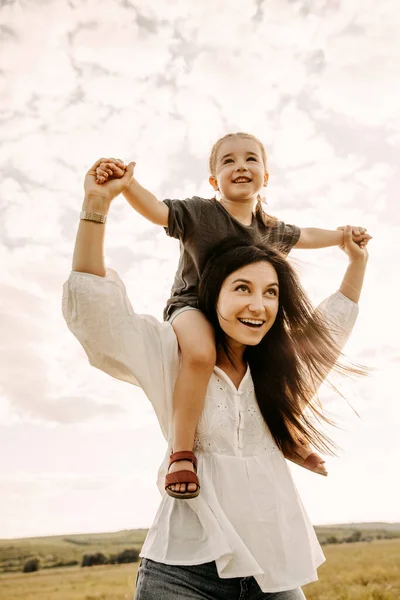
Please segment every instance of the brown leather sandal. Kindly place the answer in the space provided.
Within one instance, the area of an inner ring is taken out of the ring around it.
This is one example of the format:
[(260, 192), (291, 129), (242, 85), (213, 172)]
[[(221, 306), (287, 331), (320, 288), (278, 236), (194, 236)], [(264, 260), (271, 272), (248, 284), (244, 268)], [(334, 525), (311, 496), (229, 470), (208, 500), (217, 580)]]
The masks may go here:
[[(168, 495), (180, 499), (191, 499), (197, 497), (200, 492), (200, 482), (195, 472), (185, 470), (172, 473), (167, 473), (165, 480), (165, 489)], [(171, 453), (170, 458), (169, 467), (175, 462), (183, 460), (187, 460), (191, 461), (197, 473), (197, 460), (195, 454), (191, 451), (178, 451), (180, 452)], [(177, 492), (170, 489), (170, 485), (181, 484), (188, 484), (192, 483), (196, 484), (197, 488), (194, 492)]]

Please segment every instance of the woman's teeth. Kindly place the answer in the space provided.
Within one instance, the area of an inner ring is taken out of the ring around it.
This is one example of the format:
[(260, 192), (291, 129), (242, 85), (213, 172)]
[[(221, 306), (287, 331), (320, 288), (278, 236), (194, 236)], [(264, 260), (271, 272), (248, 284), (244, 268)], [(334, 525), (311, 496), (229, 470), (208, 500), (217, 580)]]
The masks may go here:
[(254, 328), (261, 327), (264, 323), (264, 321), (262, 320), (250, 319), (239, 319), (241, 318), (237, 319), (242, 323), (246, 325)]

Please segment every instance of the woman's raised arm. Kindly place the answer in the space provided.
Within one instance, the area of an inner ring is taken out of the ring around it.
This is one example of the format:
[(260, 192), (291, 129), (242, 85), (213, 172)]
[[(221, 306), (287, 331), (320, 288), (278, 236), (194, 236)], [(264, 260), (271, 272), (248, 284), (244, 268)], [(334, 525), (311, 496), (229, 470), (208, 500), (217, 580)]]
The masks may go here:
[[(104, 248), (105, 224), (87, 220), (80, 220), (75, 245), (72, 266), (73, 271), (83, 272), (105, 277), (106, 273), (106, 269), (104, 261)], [(134, 163), (130, 163), (127, 167), (124, 176), (120, 179), (110, 180), (103, 184), (96, 184), (96, 168), (106, 159), (102, 158), (97, 161), (86, 174), (84, 185), (85, 193), (82, 210), (107, 216), (112, 200), (122, 192), (129, 184), (133, 176)]]
[(360, 247), (352, 240), (352, 228), (347, 225), (344, 229), (343, 243), (341, 249), (349, 256), (349, 264), (339, 289), (340, 292), (355, 303), (358, 303), (362, 289), (368, 258), (368, 252), (366, 246)]
[(349, 256), (349, 262), (338, 291), (330, 296), (317, 307), (318, 312), (322, 315), (325, 321), (329, 326), (331, 334), (339, 350), (343, 348), (354, 326), (358, 313), (358, 303), (361, 292), (368, 259), (368, 252), (366, 248), (366, 244), (362, 247), (358, 246), (352, 239), (352, 232), (350, 226), (345, 226), (344, 231), (343, 243), (340, 247)]
[[(106, 269), (104, 261), (104, 249), (105, 225), (81, 219), (75, 245), (72, 270), (63, 287), (62, 312), (67, 325), (84, 349), (91, 365), (118, 379), (141, 387), (152, 403), (164, 434), (168, 436), (169, 410), (168, 388), (173, 388), (172, 378), (178, 369), (178, 348), (176, 338), (171, 327), (148, 315), (139, 315), (134, 312), (122, 281), (114, 269)], [(95, 184), (95, 172), (101, 158), (88, 172), (85, 179), (85, 198), (82, 209), (106, 215), (112, 201), (128, 184), (133, 174), (133, 164), (129, 165), (123, 178), (109, 181), (101, 185)]]

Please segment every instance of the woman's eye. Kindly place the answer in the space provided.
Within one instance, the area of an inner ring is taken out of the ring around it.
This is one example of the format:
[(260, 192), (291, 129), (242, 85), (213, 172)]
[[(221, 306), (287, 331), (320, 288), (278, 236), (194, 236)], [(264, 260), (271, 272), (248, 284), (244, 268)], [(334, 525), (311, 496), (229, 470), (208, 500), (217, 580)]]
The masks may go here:
[(271, 289), (267, 290), (267, 294), (274, 296), (277, 296), (278, 294), (277, 290), (274, 288), (269, 288)]
[(248, 289), (249, 289), (247, 285), (242, 284), (238, 286), (235, 289), (235, 291), (248, 291)]

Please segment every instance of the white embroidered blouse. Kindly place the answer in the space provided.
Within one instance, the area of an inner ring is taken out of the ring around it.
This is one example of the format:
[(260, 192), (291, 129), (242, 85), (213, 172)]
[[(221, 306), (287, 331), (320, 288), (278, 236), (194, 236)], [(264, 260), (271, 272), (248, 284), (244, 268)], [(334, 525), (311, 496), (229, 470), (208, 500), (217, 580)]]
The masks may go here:
[[(191, 500), (175, 500), (164, 492), (164, 479), (168, 464), (173, 389), (179, 366), (179, 355), (176, 337), (170, 323), (160, 322), (151, 316), (135, 314), (129, 301), (124, 284), (114, 270), (108, 269), (105, 277), (73, 271), (63, 288), (63, 314), (68, 326), (84, 348), (91, 365), (116, 378), (141, 387), (152, 404), (168, 446), (158, 474), (158, 485), (162, 498), (153, 524), (142, 547), (141, 556), (170, 565), (192, 565), (215, 561), (220, 578), (254, 576), (263, 592), (276, 592), (296, 588), (317, 579), (316, 569), (325, 559), (312, 526), (299, 497), (285, 458), (276, 446), (259, 410), (249, 369), (237, 389), (222, 369), (215, 368), (208, 387), (204, 409), (197, 428), (195, 444), (201, 490), (199, 497)], [(359, 306), (337, 291), (317, 307), (335, 327), (337, 341), (342, 348), (356, 320)]]

